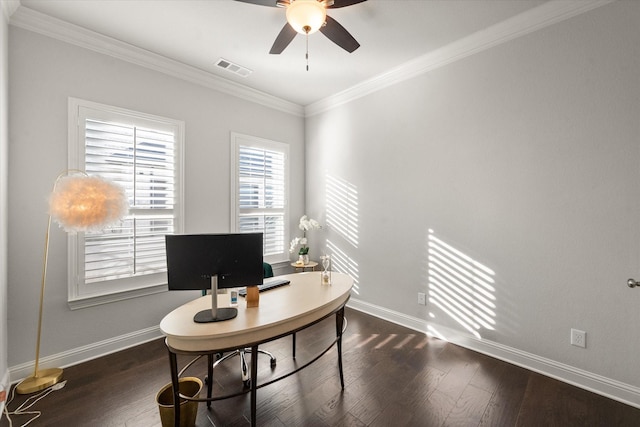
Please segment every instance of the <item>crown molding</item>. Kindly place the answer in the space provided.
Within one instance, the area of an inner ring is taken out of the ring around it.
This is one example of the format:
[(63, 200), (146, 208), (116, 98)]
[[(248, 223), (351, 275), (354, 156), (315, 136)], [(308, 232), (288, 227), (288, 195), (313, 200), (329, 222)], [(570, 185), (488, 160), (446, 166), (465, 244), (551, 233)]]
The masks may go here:
[(581, 14), (610, 3), (617, 0), (551, 0), (546, 3), (456, 41), (434, 51), (409, 61), (387, 72), (365, 81), (341, 92), (306, 106), (304, 115), (308, 117), (322, 113), (388, 87), (441, 67), (477, 53)]
[(0, 2), (4, 18), (6, 22), (10, 22), (11, 17), (16, 11), (20, 5), (20, 0), (0, 0)]
[(508, 19), (399, 66), (341, 92), (311, 104), (305, 107), (231, 81), (199, 69), (49, 16), (20, 5), (20, 0), (1, 0), (4, 16), (12, 25), (100, 53), (107, 55), (193, 83), (293, 115), (309, 117), (326, 111), (477, 53), (605, 5), (617, 0), (550, 0), (542, 5)]
[(236, 97), (297, 116), (304, 117), (304, 108), (299, 105), (231, 81), (202, 70), (120, 41), (69, 23), (25, 7), (20, 5), (10, 17), (10, 25), (31, 31), (71, 44), (125, 61)]

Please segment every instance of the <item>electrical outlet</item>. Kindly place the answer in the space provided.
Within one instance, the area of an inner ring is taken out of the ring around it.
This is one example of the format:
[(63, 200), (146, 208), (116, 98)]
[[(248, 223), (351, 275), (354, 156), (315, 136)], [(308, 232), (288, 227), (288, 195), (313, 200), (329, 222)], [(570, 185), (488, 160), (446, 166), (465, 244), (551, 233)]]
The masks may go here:
[(571, 329), (571, 334), (570, 341), (571, 345), (577, 346), (579, 347), (586, 348), (586, 332), (584, 331), (579, 330), (575, 329)]
[(422, 292), (419, 292), (418, 295), (418, 304), (421, 305), (426, 305), (426, 294)]

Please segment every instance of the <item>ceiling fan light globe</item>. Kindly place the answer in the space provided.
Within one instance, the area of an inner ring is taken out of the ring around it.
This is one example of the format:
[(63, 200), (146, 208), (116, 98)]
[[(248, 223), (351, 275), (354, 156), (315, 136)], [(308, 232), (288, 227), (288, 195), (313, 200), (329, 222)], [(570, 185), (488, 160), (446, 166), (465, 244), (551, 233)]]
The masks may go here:
[(326, 10), (324, 4), (316, 0), (294, 0), (287, 8), (286, 13), (287, 21), (298, 33), (305, 34), (312, 34), (316, 32), (324, 25), (326, 18)]

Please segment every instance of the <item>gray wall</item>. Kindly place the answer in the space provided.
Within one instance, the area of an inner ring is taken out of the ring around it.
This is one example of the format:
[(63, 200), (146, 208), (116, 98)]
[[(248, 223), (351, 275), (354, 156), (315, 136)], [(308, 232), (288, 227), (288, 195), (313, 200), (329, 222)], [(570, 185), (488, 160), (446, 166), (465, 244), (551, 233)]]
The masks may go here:
[[(74, 97), (185, 121), (186, 126), (185, 171), (185, 232), (225, 232), (230, 228), (230, 131), (249, 134), (290, 144), (292, 169), (291, 212), (295, 218), (303, 210), (304, 122), (302, 117), (291, 115), (190, 83), (144, 68), (14, 27), (10, 27), (9, 59), (10, 85), (10, 121), (9, 218), (8, 295), (9, 367), (33, 361), (42, 253), (46, 223), (46, 199), (56, 177), (67, 166), (67, 99)], [(56, 226), (52, 228), (41, 356), (55, 355), (156, 326), (167, 312), (194, 297), (194, 293), (165, 293), (73, 311), (67, 307), (67, 253), (66, 235)]]
[[(340, 261), (355, 273), (359, 285), (353, 300), (426, 322), (432, 332), (450, 330), (473, 336), (456, 318), (465, 312), (467, 303), (481, 312), (486, 305), (492, 325), (475, 330), (482, 339), (514, 354), (521, 352), (636, 387), (640, 386), (637, 358), (640, 352), (640, 291), (627, 289), (626, 279), (640, 276), (640, 166), (640, 2), (616, 2), (307, 118), (307, 212), (325, 222), (331, 208), (338, 211), (349, 204), (336, 187), (349, 188), (357, 202), (356, 245), (335, 226), (324, 231)], [(473, 278), (484, 291), (449, 283), (451, 307), (429, 300), (426, 306), (417, 305), (417, 292), (431, 292), (429, 277), (434, 277), (429, 255), (429, 235), (459, 251), (457, 258), (487, 267), (489, 279)], [(568, 344), (571, 327), (587, 331), (586, 350)], [(314, 252), (329, 250), (315, 243)]]
[(7, 219), (8, 211), (7, 207), (8, 147), (8, 131), (7, 127), (8, 119), (8, 18), (4, 3), (0, 8), (0, 43), (0, 320), (0, 385), (8, 373), (8, 358), (7, 318), (7, 247), (8, 243), (7, 234)]

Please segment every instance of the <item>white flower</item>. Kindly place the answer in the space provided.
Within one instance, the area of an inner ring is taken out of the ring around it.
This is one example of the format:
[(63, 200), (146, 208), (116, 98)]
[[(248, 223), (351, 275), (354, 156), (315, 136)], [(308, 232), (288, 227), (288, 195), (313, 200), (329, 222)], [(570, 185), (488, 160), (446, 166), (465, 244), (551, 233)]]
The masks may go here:
[(305, 231), (309, 229), (309, 222), (306, 215), (304, 215), (300, 218), (299, 225), (299, 229), (303, 231)]
[(298, 245), (301, 245), (300, 254), (304, 249), (304, 254), (308, 253), (308, 248), (306, 247), (308, 243), (306, 236), (306, 232), (313, 229), (320, 229), (321, 227), (319, 223), (316, 220), (308, 218), (308, 215), (303, 215), (300, 219), (298, 227), (303, 231), (303, 236), (294, 238), (290, 243), (290, 247), (289, 252), (293, 253)]
[(292, 253), (294, 252), (297, 246), (300, 242), (300, 238), (298, 236), (291, 241), (290, 246), (289, 252)]
[(303, 231), (308, 231), (314, 229), (318, 229), (322, 227), (320, 225), (316, 220), (308, 218), (307, 215), (303, 215), (300, 219), (299, 224), (299, 229)]

